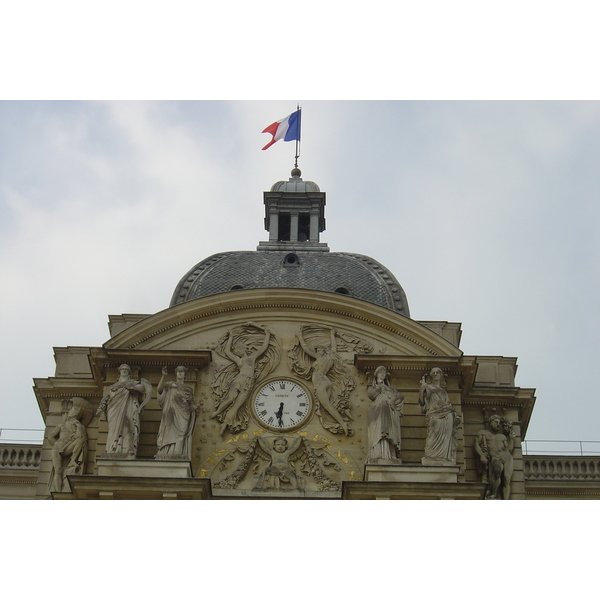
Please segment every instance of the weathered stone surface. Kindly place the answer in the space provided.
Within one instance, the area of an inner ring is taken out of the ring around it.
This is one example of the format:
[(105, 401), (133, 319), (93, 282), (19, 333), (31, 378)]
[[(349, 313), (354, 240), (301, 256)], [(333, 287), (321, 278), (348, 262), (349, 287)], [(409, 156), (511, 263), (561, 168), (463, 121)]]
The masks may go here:
[(372, 385), (368, 389), (368, 395), (372, 403), (369, 407), (367, 416), (368, 426), (368, 437), (369, 449), (367, 459), (367, 463), (387, 461), (400, 462), (401, 440), (401, 431), (400, 420), (403, 415), (404, 397), (394, 388), (389, 383), (386, 366), (379, 366), (375, 371)]
[(198, 407), (194, 402), (193, 389), (184, 383), (187, 369), (183, 366), (179, 366), (175, 369), (177, 381), (164, 381), (168, 371), (167, 367), (163, 367), (162, 376), (157, 388), (158, 402), (162, 410), (162, 416), (157, 439), (158, 450), (156, 458), (160, 459), (177, 458), (190, 461), (191, 455), (191, 438), (194, 428)]
[(98, 458), (97, 463), (99, 476), (106, 477), (154, 477), (177, 478), (188, 478), (192, 476), (190, 462), (162, 460), (159, 461), (138, 459), (132, 460), (118, 460), (107, 458)]
[(445, 380), (442, 371), (438, 366), (431, 369), (429, 376), (421, 379), (421, 386), (419, 394), (419, 404), (422, 413), (426, 414), (427, 428), (427, 436), (425, 444), (425, 454), (421, 463), (426, 466), (443, 466), (456, 464), (457, 438), (457, 428), (461, 421), (460, 417), (456, 412), (450, 402), (445, 386)]
[(152, 393), (151, 385), (144, 378), (140, 381), (134, 380), (131, 376), (131, 369), (128, 365), (124, 364), (119, 367), (119, 380), (110, 386), (108, 394), (104, 396), (96, 413), (98, 415), (105, 414), (108, 422), (108, 431), (106, 449), (106, 454), (123, 455), (131, 459), (136, 457), (140, 431), (140, 413), (149, 400)]

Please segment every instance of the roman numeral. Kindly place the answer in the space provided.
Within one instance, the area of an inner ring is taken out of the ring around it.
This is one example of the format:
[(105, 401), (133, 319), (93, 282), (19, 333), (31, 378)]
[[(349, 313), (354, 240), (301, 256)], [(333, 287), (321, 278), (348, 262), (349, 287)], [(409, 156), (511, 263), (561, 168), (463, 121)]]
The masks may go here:
[(260, 412), (260, 415), (264, 417), (267, 413), (267, 410), (264, 410)]
[(300, 418), (303, 414), (303, 412), (301, 411), (297, 411), (296, 413)]
[(280, 388), (280, 389), (284, 390), (286, 386), (285, 382), (280, 382), (279, 386)]

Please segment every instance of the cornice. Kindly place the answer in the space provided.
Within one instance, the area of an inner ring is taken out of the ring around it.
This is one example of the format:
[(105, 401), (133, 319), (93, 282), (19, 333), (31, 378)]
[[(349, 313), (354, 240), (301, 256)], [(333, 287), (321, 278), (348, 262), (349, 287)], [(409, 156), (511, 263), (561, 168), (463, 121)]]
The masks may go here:
[(106, 370), (110, 368), (116, 368), (121, 364), (126, 363), (133, 367), (174, 367), (182, 365), (190, 369), (202, 369), (209, 365), (212, 359), (212, 353), (207, 350), (190, 351), (172, 350), (159, 350), (119, 349), (91, 348), (90, 364), (95, 381), (101, 384), (105, 379)]
[(463, 352), (442, 337), (416, 321), (390, 310), (362, 300), (333, 293), (299, 289), (270, 288), (233, 291), (186, 302), (166, 309), (133, 325), (109, 340), (104, 346), (107, 350), (121, 348), (132, 350), (147, 345), (179, 328), (211, 319), (228, 316), (233, 313), (278, 311), (287, 312), (310, 311), (314, 314), (331, 315), (360, 322), (364, 325), (378, 328), (397, 336), (413, 347), (420, 348), (424, 354), (431, 356), (461, 356)]

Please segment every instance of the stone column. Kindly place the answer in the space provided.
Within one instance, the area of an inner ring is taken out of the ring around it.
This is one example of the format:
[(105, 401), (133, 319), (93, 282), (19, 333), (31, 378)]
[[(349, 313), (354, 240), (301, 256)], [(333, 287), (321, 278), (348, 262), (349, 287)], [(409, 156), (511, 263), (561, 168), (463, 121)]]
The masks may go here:
[(318, 211), (312, 211), (310, 217), (310, 242), (319, 242), (319, 215)]
[(278, 241), (278, 224), (279, 217), (276, 211), (272, 209), (269, 215), (269, 241)]
[(291, 213), (290, 230), (290, 241), (294, 242), (298, 242), (298, 235), (299, 217), (298, 213)]

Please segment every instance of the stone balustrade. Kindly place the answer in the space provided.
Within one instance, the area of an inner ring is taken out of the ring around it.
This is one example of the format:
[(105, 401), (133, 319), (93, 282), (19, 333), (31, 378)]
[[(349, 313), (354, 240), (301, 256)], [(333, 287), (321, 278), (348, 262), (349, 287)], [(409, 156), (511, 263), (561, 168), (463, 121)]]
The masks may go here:
[(554, 456), (525, 456), (523, 459), (525, 480), (534, 481), (596, 481), (600, 480), (600, 456), (592, 456), (588, 457), (582, 456), (576, 457)]
[(0, 468), (28, 469), (27, 468), (35, 469), (39, 468), (41, 455), (41, 445), (5, 444), (0, 444)]

